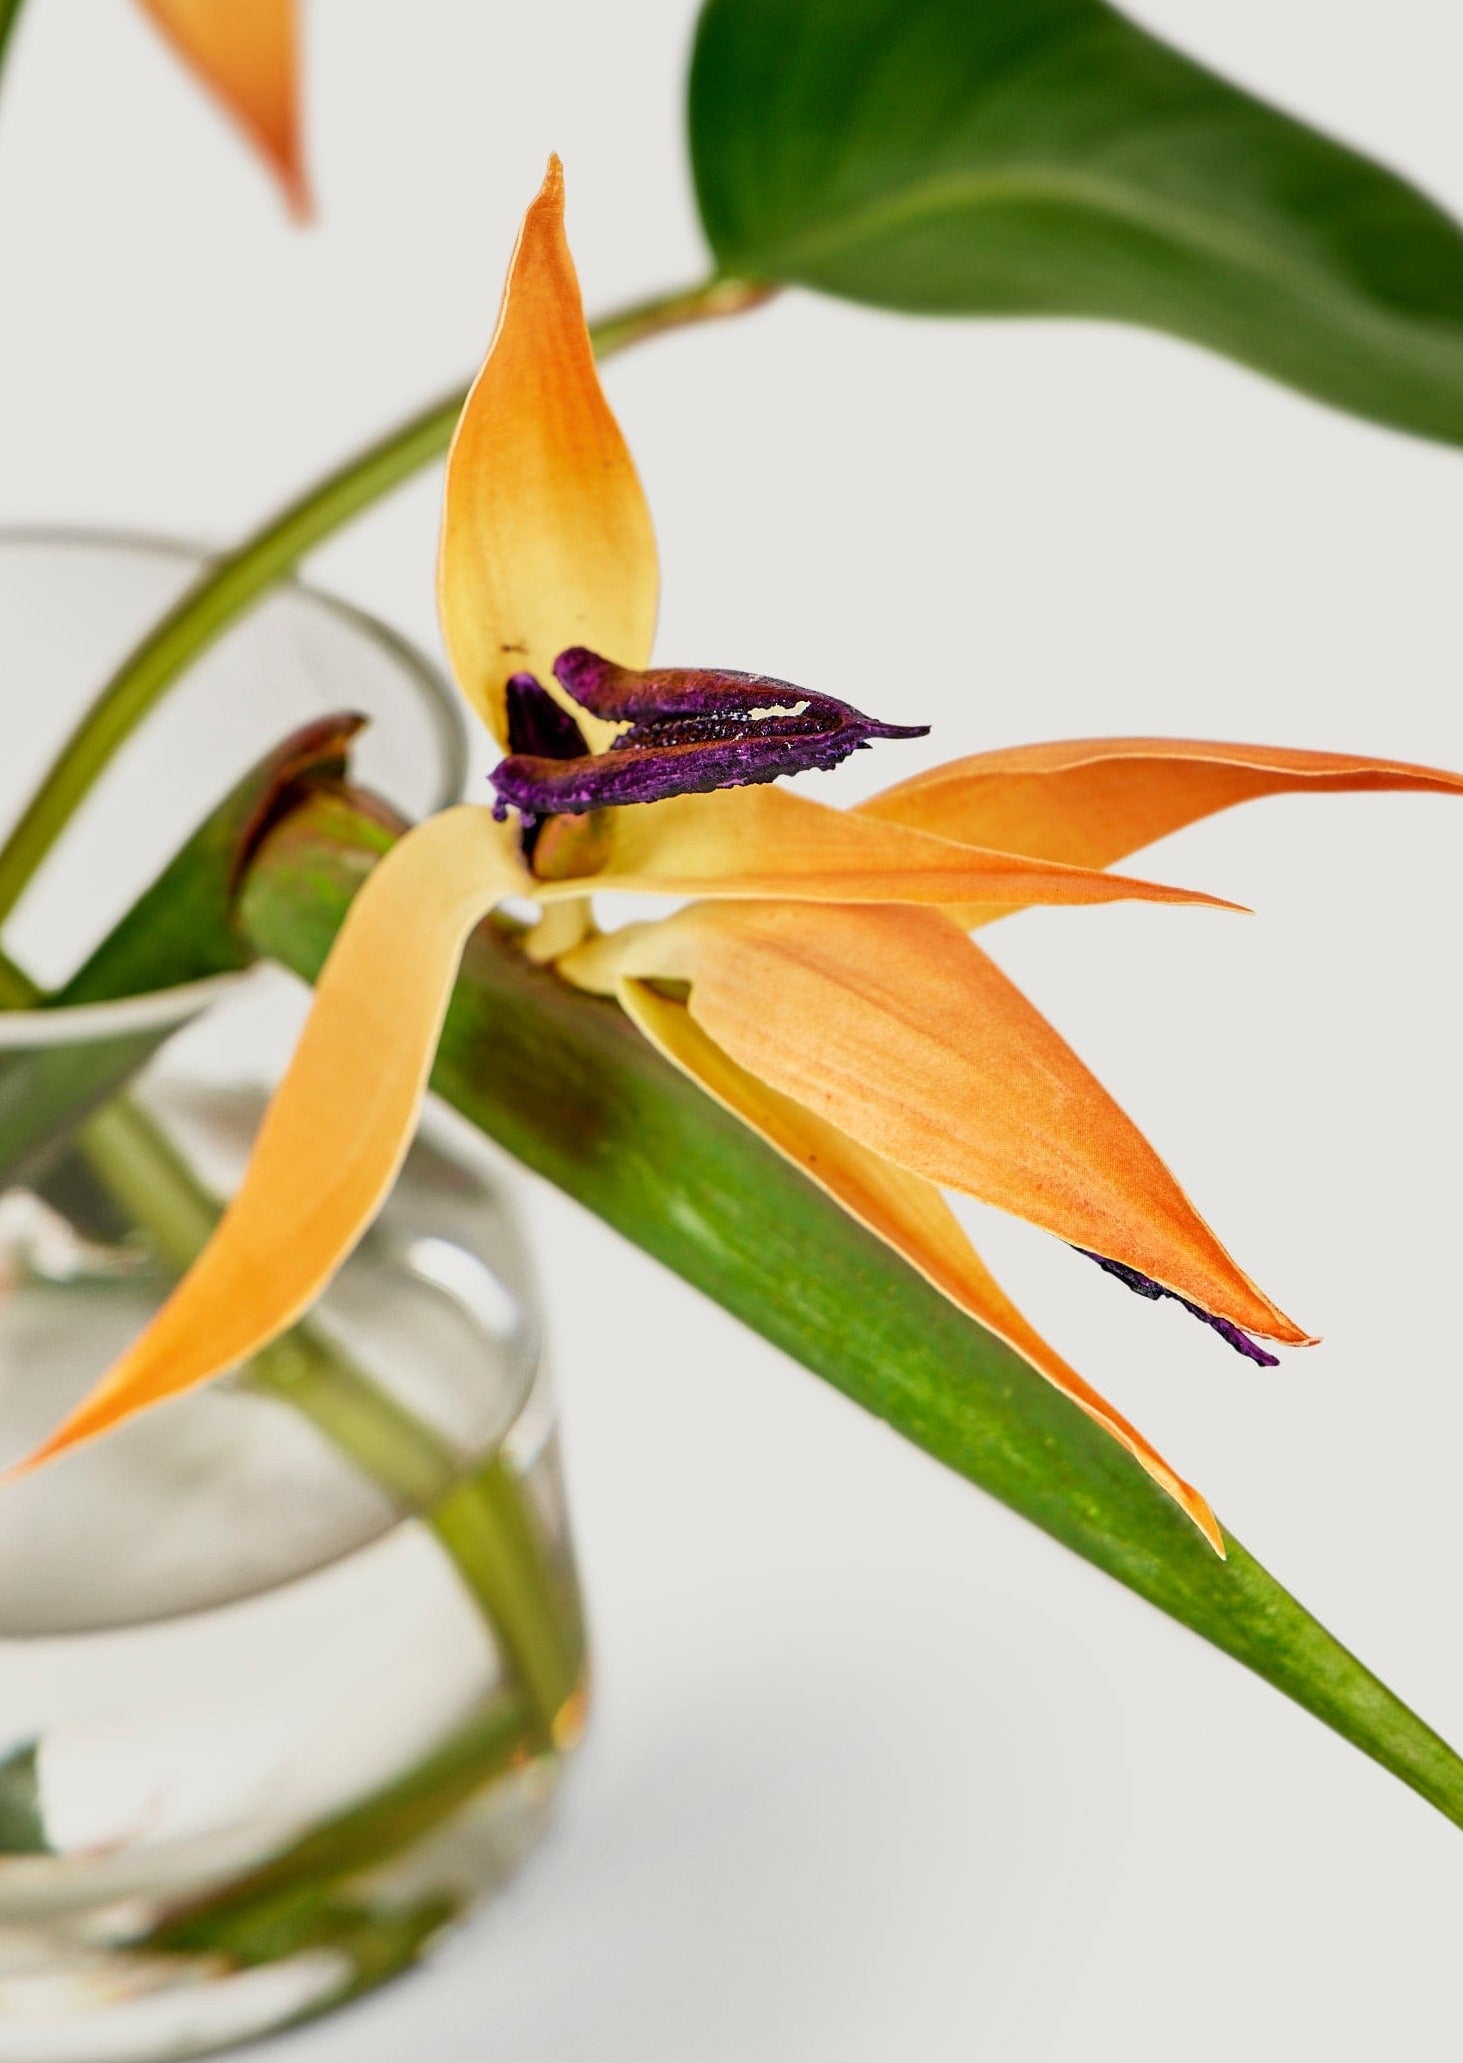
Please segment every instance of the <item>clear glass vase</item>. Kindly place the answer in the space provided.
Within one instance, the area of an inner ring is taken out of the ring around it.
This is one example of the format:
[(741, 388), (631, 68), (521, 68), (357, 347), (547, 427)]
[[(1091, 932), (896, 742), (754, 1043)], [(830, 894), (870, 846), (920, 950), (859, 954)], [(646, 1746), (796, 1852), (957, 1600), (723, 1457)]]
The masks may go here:
[[(247, 1367), (0, 1492), (0, 2063), (177, 2057), (234, 2042), (327, 2009), (395, 1973), (511, 1870), (539, 1830), (584, 1712), (584, 1642), (533, 1283), (515, 1220), (482, 1140), (444, 1112), (430, 1118), (379, 1223), (306, 1322)], [(185, 991), (77, 1010), (0, 1012), (0, 1105), (16, 1061), (49, 1040), (82, 1048), (143, 1022), (172, 1032), (138, 1080), (0, 1197), (0, 1459), (18, 1458), (77, 1399), (156, 1307), (237, 1181), (270, 1082), (290, 1049), (307, 999), (285, 976), (263, 970)], [(119, 759), (7, 930), (6, 949), (42, 981), (63, 977), (249, 763), (300, 722), (343, 706), (370, 713), (362, 777), (415, 816), (459, 791), (463, 764), (453, 705), (428, 665), (358, 614), (292, 587), (229, 634)], [(9, 678), (33, 687), (30, 727), (9, 722), (0, 809), (11, 814), (111, 666), (198, 564), (194, 556), (133, 541), (0, 537), (0, 652)]]

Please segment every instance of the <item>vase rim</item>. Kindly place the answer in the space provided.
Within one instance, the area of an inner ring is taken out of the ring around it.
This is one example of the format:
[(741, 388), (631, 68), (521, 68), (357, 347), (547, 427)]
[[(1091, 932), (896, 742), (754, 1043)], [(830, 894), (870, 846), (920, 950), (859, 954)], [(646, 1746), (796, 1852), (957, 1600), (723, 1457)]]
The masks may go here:
[[(257, 969), (242, 969), (163, 989), (92, 1003), (0, 1011), (0, 1052), (89, 1043), (148, 1031), (177, 1029), (253, 978)], [(282, 589), (372, 641), (398, 665), (419, 694), (430, 723), (443, 774), (432, 811), (459, 801), (468, 779), (470, 747), (461, 700), (439, 666), (408, 637), (367, 610), (295, 574), (280, 575), (258, 599), (259, 603)], [(172, 534), (108, 525), (39, 522), (0, 524), (0, 554), (31, 549), (94, 551), (174, 561), (201, 569), (222, 555), (195, 540)], [(248, 610), (222, 631), (224, 636), (248, 619)]]
[[(283, 589), (369, 638), (399, 663), (423, 695), (442, 760), (444, 776), (434, 811), (461, 799), (470, 766), (469, 737), (461, 697), (441, 669), (411, 638), (364, 608), (297, 574), (280, 574), (256, 600), (220, 632), (223, 637), (248, 620), (249, 614), (272, 594)], [(227, 554), (197, 541), (169, 533), (98, 524), (0, 522), (0, 552), (16, 549), (60, 549), (97, 550), (186, 563), (201, 569)]]

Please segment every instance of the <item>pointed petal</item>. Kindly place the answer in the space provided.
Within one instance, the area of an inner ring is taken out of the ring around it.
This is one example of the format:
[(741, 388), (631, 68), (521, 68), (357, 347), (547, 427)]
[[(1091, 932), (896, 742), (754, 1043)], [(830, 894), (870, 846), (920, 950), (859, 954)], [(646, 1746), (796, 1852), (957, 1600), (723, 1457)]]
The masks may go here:
[(411, 1140), (462, 949), (473, 927), (496, 902), (526, 886), (511, 838), (485, 809), (460, 807), (429, 820), (394, 846), (358, 892), (324, 969), (297, 1049), (264, 1119), (242, 1185), (203, 1253), (146, 1330), (17, 1474), (121, 1423), (136, 1412), (218, 1375), (269, 1343), (309, 1307), (372, 1221), (389, 1191)]
[(959, 904), (975, 899), (1000, 904), (1089, 904), (1131, 899), (1236, 907), (1195, 892), (960, 844), (849, 811), (834, 809), (783, 788), (761, 787), (677, 797), (650, 806), (609, 811), (591, 820), (552, 819), (544, 825), (534, 852), (534, 873), (543, 881), (597, 889), (746, 899), (787, 897), (806, 901)]
[(1011, 749), (964, 758), (905, 781), (862, 804), (860, 812), (943, 836), (1089, 867), (1107, 867), (1152, 841), (1236, 803), (1278, 793), (1400, 790), (1463, 791), (1463, 775), (1400, 762), (1272, 747), (1133, 738), (1064, 742)]
[[(508, 743), (503, 701), (508, 677), (525, 671), (549, 681), (555, 657), (568, 646), (586, 645), (624, 666), (642, 667), (649, 657), (657, 603), (657, 558), (649, 511), (627, 448), (601, 389), (563, 224), (563, 173), (556, 157), (519, 233), (493, 341), (468, 397), (449, 452), (438, 568), (438, 603), (444, 637), (458, 685), (502, 744)], [(613, 732), (586, 720), (599, 745)]]
[(302, 218), (310, 213), (310, 199), (304, 167), (299, 114), (299, 30), (296, 0), (139, 0), (139, 4), (187, 65), (225, 107), (277, 176), (293, 213)]
[(649, 742), (668, 725), (691, 735), (701, 732), (772, 734), (791, 744), (811, 736), (850, 732), (858, 741), (911, 739), (929, 735), (929, 725), (897, 725), (867, 716), (842, 700), (779, 678), (744, 671), (704, 668), (635, 669), (615, 664), (592, 650), (576, 646), (560, 653), (553, 666), (556, 679), (577, 706), (611, 724), (631, 726), (624, 742)]
[(1237, 1267), (1140, 1133), (1045, 1020), (983, 953), (940, 912), (911, 908), (696, 904), (666, 920), (593, 941), (559, 964), (569, 979), (603, 990), (628, 977), (686, 981), (692, 1016), (737, 1063), (879, 1155), (936, 1183), (967, 1192), (1088, 1250), (1113, 1257), (1246, 1330), (1299, 1345), (1309, 1339)]
[(1152, 1446), (1037, 1334), (987, 1271), (936, 1186), (866, 1150), (803, 1105), (775, 1091), (732, 1061), (702, 1030), (685, 1007), (630, 979), (617, 986), (622, 1007), (654, 1046), (805, 1173), (970, 1316), (1002, 1338), (1050, 1382), (1122, 1445), (1186, 1512), (1221, 1556), (1225, 1553), (1222, 1533), (1205, 1499), (1173, 1471)]

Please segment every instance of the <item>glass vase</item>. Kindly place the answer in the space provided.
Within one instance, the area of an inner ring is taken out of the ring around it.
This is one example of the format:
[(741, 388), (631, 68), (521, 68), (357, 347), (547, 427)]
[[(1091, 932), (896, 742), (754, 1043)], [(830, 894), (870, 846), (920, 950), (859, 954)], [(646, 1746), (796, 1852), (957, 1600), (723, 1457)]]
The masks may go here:
[[(318, 2014), (399, 1971), (514, 1868), (541, 1828), (584, 1711), (584, 1645), (537, 1301), (517, 1222), (484, 1142), (447, 1112), (430, 1114), (382, 1218), (302, 1325), (228, 1378), (0, 1490), (0, 2063), (82, 2063), (195, 2054)], [(180, 991), (77, 1010), (0, 1012), (0, 1105), (25, 1056), (62, 1040), (82, 1054), (142, 1022), (170, 1034), (141, 1075), (0, 1194), (0, 1459), (19, 1457), (77, 1400), (167, 1293), (237, 1182), (270, 1084), (290, 1049), (308, 999), (278, 971), (258, 970)], [(416, 816), (460, 791), (463, 754), (452, 701), (426, 662), (357, 613), (293, 586), (222, 639), (120, 756), (6, 930), (6, 949), (43, 983), (65, 976), (249, 763), (310, 717), (348, 706), (372, 716), (357, 763), (364, 781)], [(11, 814), (128, 644), (197, 568), (197, 556), (133, 540), (0, 537), (0, 656), (31, 697), (4, 765), (0, 810)]]

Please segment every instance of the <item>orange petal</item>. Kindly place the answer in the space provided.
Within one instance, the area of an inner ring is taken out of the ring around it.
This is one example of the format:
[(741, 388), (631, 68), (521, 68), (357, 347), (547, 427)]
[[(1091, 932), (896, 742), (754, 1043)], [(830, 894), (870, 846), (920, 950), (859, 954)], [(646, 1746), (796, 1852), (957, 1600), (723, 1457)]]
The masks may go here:
[(703, 1032), (685, 1007), (630, 979), (617, 985), (620, 1004), (652, 1044), (711, 1095), (783, 1154), (966, 1313), (1000, 1337), (1128, 1451), (1192, 1519), (1222, 1558), (1226, 1554), (1222, 1534), (1206, 1500), (1171, 1469), (1153, 1447), (1038, 1335), (990, 1275), (935, 1185), (874, 1155), (801, 1104), (777, 1092), (739, 1066)]
[(1088, 867), (1106, 867), (1153, 841), (1233, 804), (1277, 793), (1398, 790), (1463, 791), (1463, 776), (1408, 763), (1272, 747), (1134, 738), (1044, 744), (975, 755), (932, 770), (881, 793), (859, 807), (861, 813), (954, 839)]
[(592, 818), (559, 818), (546, 821), (533, 857), (541, 900), (592, 889), (744, 899), (783, 898), (817, 902), (962, 904), (973, 899), (1011, 905), (1103, 903), (1129, 899), (1236, 907), (1194, 892), (961, 844), (821, 804), (784, 788), (761, 786), (677, 797), (651, 805), (605, 811)]
[[(580, 644), (628, 668), (642, 668), (650, 656), (658, 592), (656, 548), (648, 508), (627, 447), (601, 390), (575, 272), (564, 233), (562, 169), (553, 157), (542, 189), (525, 216), (511, 264), (494, 338), (463, 409), (448, 456), (438, 571), (438, 602), (444, 638), (458, 684), (501, 743), (507, 744), (502, 692), (512, 673), (530, 670), (552, 691), (551, 661), (564, 649)], [(614, 727), (599, 725), (594, 743), (606, 742)]]
[(310, 213), (310, 200), (303, 162), (299, 109), (299, 33), (296, 0), (139, 0), (139, 4), (189, 67), (224, 106), (277, 175), (292, 211), (300, 218)]
[(1249, 1331), (1298, 1345), (1308, 1338), (1238, 1269), (1147, 1142), (1051, 1027), (990, 960), (940, 912), (915, 908), (698, 904), (668, 919), (594, 940), (559, 963), (569, 979), (609, 990), (626, 977), (689, 982), (691, 1012), (710, 1037), (744, 1068), (883, 1157), (931, 1181), (967, 1192), (1080, 1246), (1117, 1259)]
[(461, 953), (473, 926), (495, 903), (527, 885), (510, 836), (483, 808), (459, 807), (429, 820), (399, 841), (360, 888), (327, 961), (297, 1050), (263, 1121), (242, 1185), (202, 1254), (148, 1327), (55, 1433), (15, 1473), (23, 1472), (155, 1404), (220, 1374), (263, 1347), (305, 1312), (367, 1229), (387, 1195), (411, 1140)]

